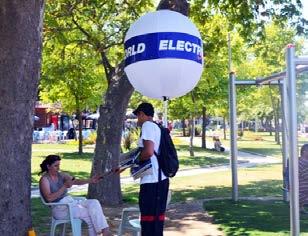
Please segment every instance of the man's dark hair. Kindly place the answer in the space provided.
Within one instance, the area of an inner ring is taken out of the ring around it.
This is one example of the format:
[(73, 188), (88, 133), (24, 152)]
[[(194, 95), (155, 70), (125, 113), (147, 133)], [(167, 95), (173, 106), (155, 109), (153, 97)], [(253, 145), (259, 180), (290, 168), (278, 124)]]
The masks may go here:
[(133, 112), (134, 115), (138, 115), (137, 114), (142, 111), (145, 115), (153, 117), (154, 115), (154, 108), (152, 104), (150, 103), (144, 102), (140, 104), (139, 105)]

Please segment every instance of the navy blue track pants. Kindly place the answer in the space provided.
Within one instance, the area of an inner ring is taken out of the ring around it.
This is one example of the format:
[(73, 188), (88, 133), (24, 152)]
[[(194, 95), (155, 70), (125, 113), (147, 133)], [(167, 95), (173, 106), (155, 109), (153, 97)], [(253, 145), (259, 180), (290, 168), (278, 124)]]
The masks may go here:
[(169, 178), (161, 181), (157, 183), (148, 183), (140, 185), (139, 200), (139, 206), (141, 214), (141, 236), (163, 236), (163, 231), (165, 215), (167, 198), (169, 186)]

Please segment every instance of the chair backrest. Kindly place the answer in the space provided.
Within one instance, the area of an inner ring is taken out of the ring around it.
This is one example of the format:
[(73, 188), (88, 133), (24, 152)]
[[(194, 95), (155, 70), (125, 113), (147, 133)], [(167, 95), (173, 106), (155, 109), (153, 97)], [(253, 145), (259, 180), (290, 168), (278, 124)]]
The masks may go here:
[(49, 207), (53, 206), (62, 205), (66, 205), (68, 207), (68, 211), (70, 207), (69, 208), (69, 203), (65, 203), (51, 202), (49, 203), (48, 201), (47, 203), (41, 192), (40, 193), (40, 197), (43, 204)]
[(40, 193), (40, 198), (43, 204), (47, 206), (57, 205), (57, 203), (52, 203), (46, 202), (46, 201), (41, 192)]
[[(59, 224), (64, 224), (63, 228), (62, 235), (65, 235), (65, 223), (70, 223), (72, 228), (72, 235), (75, 236), (81, 236), (81, 219), (73, 217), (72, 204), (73, 203), (66, 203), (54, 202), (50, 203), (46, 202), (42, 194), (40, 192), (40, 197), (43, 204), (47, 206), (58, 206), (63, 205), (67, 207), (68, 213), (68, 218), (66, 219), (56, 219), (52, 214), (51, 219), (51, 228), (50, 235), (53, 236), (55, 235), (56, 226)], [(83, 200), (86, 198), (82, 197), (77, 197), (74, 199), (79, 200)]]
[(40, 198), (42, 202), (44, 205), (48, 205), (48, 204), (45, 200), (41, 192), (40, 193)]

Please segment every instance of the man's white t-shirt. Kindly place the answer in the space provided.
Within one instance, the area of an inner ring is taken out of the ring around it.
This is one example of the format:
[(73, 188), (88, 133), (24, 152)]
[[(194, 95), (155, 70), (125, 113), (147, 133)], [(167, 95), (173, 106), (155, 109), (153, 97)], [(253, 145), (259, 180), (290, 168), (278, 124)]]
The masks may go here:
[[(157, 124), (154, 123), (150, 121), (147, 121), (143, 123), (141, 132), (141, 136), (138, 141), (138, 147), (143, 147), (143, 140), (153, 141), (154, 145), (154, 149), (156, 153), (158, 153), (161, 135), (161, 131)], [(150, 183), (154, 183), (158, 182), (158, 168), (159, 168), (158, 164), (157, 157), (153, 154), (150, 159), (151, 159), (152, 169), (152, 174), (141, 177), (140, 182), (140, 184)], [(161, 170), (161, 180), (167, 179), (166, 178), (166, 177)]]

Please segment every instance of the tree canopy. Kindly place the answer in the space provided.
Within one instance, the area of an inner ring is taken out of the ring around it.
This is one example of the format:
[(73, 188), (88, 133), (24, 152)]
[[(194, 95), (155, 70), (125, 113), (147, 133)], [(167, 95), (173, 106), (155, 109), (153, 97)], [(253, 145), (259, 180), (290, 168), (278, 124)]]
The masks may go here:
[[(60, 52), (64, 50), (69, 55), (65, 60), (71, 57), (71, 63), (65, 62), (62, 68), (74, 68), (74, 73), (68, 77), (86, 77), (91, 74), (88, 80), (99, 81), (98, 77), (106, 78), (106, 87), (98, 87), (98, 91), (104, 90), (102, 103), (100, 107), (100, 118), (98, 122), (98, 135), (93, 164), (92, 174), (112, 167), (117, 164), (120, 147), (121, 131), (128, 102), (133, 90), (125, 75), (123, 59), (124, 51), (122, 46), (125, 33), (131, 24), (145, 12), (153, 9), (153, 1), (129, 0), (131, 1), (56, 0), (47, 2), (46, 11), (45, 36), (46, 42), (55, 42), (48, 46), (52, 55), (53, 49), (62, 58)], [(221, 102), (227, 95), (227, 82), (228, 66), (227, 33), (231, 33), (233, 42), (232, 44), (233, 62), (236, 66), (247, 59), (249, 46), (263, 41), (266, 37), (266, 25), (270, 20), (278, 24), (296, 25), (297, 33), (306, 33), (306, 22), (300, 14), (301, 1), (292, 2), (288, 0), (270, 1), (262, 0), (246, 1), (224, 0), (214, 0), (208, 1), (196, 0), (190, 2), (190, 17), (200, 30), (204, 41), (205, 71), (199, 84), (192, 93), (199, 107), (205, 105), (215, 112), (226, 113), (226, 103)], [(89, 192), (90, 196), (99, 198), (104, 202), (113, 204), (121, 200), (121, 195), (119, 189), (119, 178), (113, 176), (96, 186), (90, 185)], [(188, 6), (187, 1), (181, 0), (161, 0), (158, 9), (171, 9), (187, 14)], [(172, 101), (170, 108), (192, 109), (190, 94), (179, 99)], [(101, 69), (91, 71), (74, 64), (83, 59), (92, 69), (101, 64)], [(74, 48), (70, 54), (68, 48)], [(52, 76), (46, 75), (46, 79)], [(219, 112), (220, 107), (224, 107)], [(89, 84), (85, 86), (93, 86)]]

